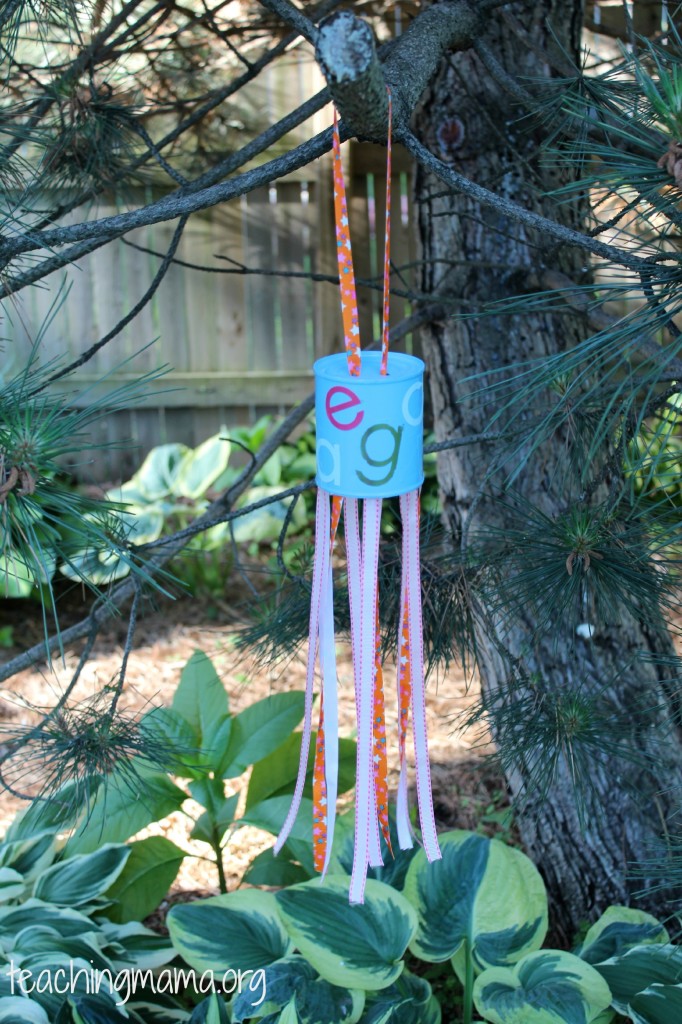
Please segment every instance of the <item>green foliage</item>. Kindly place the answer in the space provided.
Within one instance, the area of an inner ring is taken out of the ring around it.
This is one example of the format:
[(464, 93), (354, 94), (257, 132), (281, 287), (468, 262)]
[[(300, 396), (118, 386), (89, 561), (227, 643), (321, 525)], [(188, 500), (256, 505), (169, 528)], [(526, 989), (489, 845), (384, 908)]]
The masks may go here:
[[(142, 754), (106, 775), (66, 845), (69, 856), (96, 851), (104, 843), (122, 843), (152, 822), (182, 808), (189, 796), (204, 809), (193, 822), (192, 838), (209, 845), (222, 891), (227, 890), (223, 860), (232, 833), (247, 824), (277, 835), (295, 786), (301, 738), (294, 730), (304, 715), (304, 693), (295, 691), (267, 696), (234, 715), (230, 710), (227, 692), (210, 658), (197, 650), (185, 665), (170, 707), (150, 709), (140, 722), (141, 736), (154, 749), (172, 749), (171, 777), (159, 764), (151, 764)], [(131, 847), (131, 861), (112, 891), (120, 900), (114, 915), (125, 921), (147, 886), (151, 886), (143, 905), (156, 905), (163, 896), (165, 884), (182, 852), (165, 841), (148, 839)], [(257, 878), (260, 884), (282, 884), (282, 879), (304, 881), (314, 872), (308, 850), (312, 836), (311, 813), (307, 821), (302, 813), (280, 858), (263, 857), (249, 869), (249, 882)], [(352, 787), (355, 775), (355, 741), (341, 740), (339, 793)], [(225, 781), (239, 777), (253, 764), (254, 768), (246, 790), (226, 791)], [(305, 793), (311, 793), (312, 758)], [(308, 795), (303, 807), (312, 807)], [(243, 795), (244, 811), (238, 812)]]
[(474, 988), (474, 1003), (479, 1013), (492, 1024), (592, 1024), (611, 1003), (610, 989), (595, 969), (570, 953), (558, 951), (540, 951), (526, 955), (520, 963), (511, 968), (487, 968), (476, 980)]
[[(290, 1019), (307, 1024), (441, 1024), (441, 1008), (418, 962), (419, 976), (407, 970), (404, 959), (409, 948), (419, 961), (450, 962), (463, 990), (462, 1020), (471, 1023), (474, 1006), (483, 1021), (499, 1024), (609, 1024), (615, 1010), (632, 1015), (637, 1024), (659, 1024), (663, 1005), (672, 1013), (682, 986), (679, 947), (669, 946), (666, 931), (652, 916), (632, 908), (610, 907), (588, 931), (575, 953), (539, 949), (547, 929), (547, 897), (539, 874), (524, 853), (476, 834), (459, 831), (440, 835), (443, 860), (429, 865), (421, 851), (411, 860), (402, 894), (393, 885), (369, 879), (363, 905), (348, 904), (349, 871), (281, 888), (278, 893), (243, 890), (193, 904), (174, 906), (169, 915), (169, 927), (176, 950), (197, 970), (223, 971), (225, 963), (258, 976), (252, 987), (235, 994), (229, 1006), (233, 1022), (262, 1021), (280, 1024)], [(336, 872), (343, 863), (347, 837), (343, 823), (336, 833), (332, 861)], [(443, 1020), (455, 1021), (453, 1005), (442, 1005)]]
[[(96, 421), (120, 408), (134, 405), (157, 374), (143, 376), (133, 385), (122, 386), (108, 396), (106, 405), (96, 401), (77, 409), (70, 397), (54, 397), (45, 389), (50, 374), (56, 366), (37, 367), (38, 340), (23, 372), (0, 384), (0, 594), (7, 597), (27, 597), (38, 587), (46, 609), (56, 610), (52, 580), (57, 569), (70, 579), (84, 583), (95, 592), (131, 570), (141, 580), (149, 581), (144, 559), (132, 551), (129, 525), (120, 517), (118, 504), (85, 496), (63, 481), (63, 466), (83, 460), (83, 453), (93, 448), (90, 432)], [(63, 300), (63, 294), (54, 302), (57, 309)]]
[[(111, 842), (92, 852), (72, 856), (58, 835), (66, 822), (37, 817), (33, 807), (16, 819), (0, 847), (0, 986), (0, 1021), (45, 1024), (112, 1024), (127, 1019), (138, 1024), (152, 1024), (160, 1019), (188, 1021), (189, 1015), (177, 1001), (162, 996), (157, 1002), (152, 992), (134, 994), (124, 1008), (129, 1017), (122, 1016), (120, 991), (113, 984), (134, 969), (153, 972), (169, 963), (176, 955), (169, 941), (139, 923), (144, 900), (138, 901), (138, 914), (127, 915), (125, 924), (112, 921), (112, 893), (133, 879), (129, 869), (136, 856), (135, 847)], [(166, 888), (175, 877), (167, 874), (163, 882)], [(181, 861), (175, 860), (175, 874)]]
[[(453, 958), (454, 969), (460, 971), (466, 958), (471, 958), (477, 971), (489, 966), (506, 966), (519, 960), (521, 956), (540, 947), (547, 931), (547, 899), (542, 879), (530, 860), (518, 850), (495, 840), (461, 830), (449, 833), (441, 839), (442, 859), (430, 866), (422, 850), (416, 855), (407, 872), (404, 894), (418, 910), (419, 928), (411, 947), (413, 954), (431, 963)], [(501, 906), (498, 896), (501, 888), (506, 894)]]

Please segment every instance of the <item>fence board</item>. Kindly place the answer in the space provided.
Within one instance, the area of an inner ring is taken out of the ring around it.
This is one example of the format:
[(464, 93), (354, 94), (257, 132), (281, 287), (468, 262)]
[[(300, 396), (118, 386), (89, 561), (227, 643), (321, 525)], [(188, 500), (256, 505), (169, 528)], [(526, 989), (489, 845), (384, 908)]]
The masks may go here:
[[(312, 359), (343, 348), (338, 292), (333, 284), (312, 282), (304, 278), (209, 272), (173, 264), (153, 299), (116, 339), (72, 377), (55, 385), (55, 392), (71, 395), (89, 388), (86, 395), (74, 399), (76, 405), (105, 400), (112, 387), (134, 381), (139, 374), (165, 364), (171, 369), (132, 410), (113, 414), (94, 429), (93, 442), (122, 441), (121, 450), (100, 453), (95, 463), (78, 470), (87, 479), (109, 480), (131, 474), (151, 445), (173, 440), (196, 444), (213, 432), (271, 410), (280, 411), (308, 395), (313, 388)], [(180, 261), (225, 272), (231, 265), (215, 257), (226, 256), (247, 268), (336, 275), (331, 163), (328, 156), (302, 174), (249, 194), (239, 202), (216, 207), (191, 217), (176, 255)], [(59, 356), (64, 363), (78, 356), (117, 323), (148, 289), (171, 239), (175, 224), (163, 224), (132, 231), (125, 241), (115, 241), (68, 268), (69, 294), (45, 335), (42, 360)], [(381, 277), (384, 223), (385, 149), (367, 144), (353, 146), (348, 175), (349, 209), (357, 277)], [(18, 313), (7, 307), (3, 331), (11, 340), (15, 364), (22, 365), (31, 342), (55, 299), (63, 273), (17, 295)], [(392, 252), (395, 266), (404, 266), (407, 283), (418, 279), (414, 268), (415, 246), (400, 184), (406, 161), (397, 147), (394, 168), (392, 216)], [(374, 320), (381, 309), (381, 291), (358, 289), (362, 339), (365, 344), (376, 335)], [(94, 217), (141, 205), (150, 198), (149, 186), (98, 202)], [(391, 302), (391, 323), (398, 323), (409, 311), (409, 304), (399, 297)], [(375, 227), (370, 226), (368, 174), (374, 175)], [(316, 127), (322, 127), (329, 119), (329, 110), (317, 116)], [(305, 88), (310, 71), (305, 66), (298, 73)], [(268, 103), (277, 108), (277, 89), (272, 90)], [(96, 383), (102, 373), (110, 374), (104, 385)]]

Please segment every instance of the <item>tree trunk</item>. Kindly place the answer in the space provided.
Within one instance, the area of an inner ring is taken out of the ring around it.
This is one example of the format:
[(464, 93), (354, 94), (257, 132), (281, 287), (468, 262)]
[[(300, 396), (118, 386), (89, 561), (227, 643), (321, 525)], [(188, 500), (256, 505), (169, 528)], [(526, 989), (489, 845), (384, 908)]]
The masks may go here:
[[(512, 686), (519, 703), (546, 693), (582, 693), (609, 707), (615, 721), (628, 723), (624, 740), (641, 761), (595, 757), (582, 813), (571, 778), (570, 759), (562, 757), (545, 798), (530, 789), (532, 760), (519, 757), (507, 773), (510, 789), (519, 802), (519, 825), (524, 845), (543, 873), (555, 914), (554, 939), (571, 943), (580, 924), (614, 903), (632, 903), (664, 916), (672, 891), (652, 887), (653, 877), (637, 877), (632, 864), (649, 860), (673, 817), (682, 780), (682, 746), (672, 696), (659, 663), (631, 663), (634, 652), (671, 653), (670, 640), (631, 618), (583, 640), (561, 622), (531, 644), (537, 627), (529, 612), (520, 612), (508, 632), (479, 630), (481, 685), (489, 701)], [(519, 119), (523, 112), (472, 50), (451, 55), (443, 64), (415, 120), (427, 148), (474, 181), (540, 213), (577, 228), (585, 211), (579, 204), (560, 205), (542, 198), (541, 191), (552, 186), (551, 173), (538, 159), (539, 126)], [(549, 266), (578, 282), (587, 279), (583, 256), (576, 250), (548, 246), (523, 227), (459, 194), (446, 195), (442, 184), (420, 168), (416, 181), (426, 293), (458, 298), (465, 313), (474, 313), (491, 301), (517, 294)], [(487, 431), (493, 406), (464, 402), (468, 388), (461, 380), (518, 360), (550, 355), (578, 343), (587, 333), (581, 318), (530, 312), (521, 316), (448, 319), (425, 331), (424, 346), (438, 440)], [(498, 12), (492, 13), (483, 40), (508, 75), (531, 82), (557, 74), (549, 64), (566, 65), (559, 48), (577, 58), (583, 11), (581, 0), (537, 0), (534, 5), (517, 5), (512, 12), (524, 30), (518, 36)], [(485, 522), (504, 528), (508, 511), (478, 492), (489, 444), (444, 451), (438, 463), (446, 520), (457, 544), (468, 517), (473, 529)], [(565, 435), (551, 440), (530, 462), (515, 485), (524, 498), (552, 517), (578, 498), (580, 488), (571, 484), (564, 462), (568, 439)], [(656, 709), (638, 723), (636, 708)], [(487, 488), (501, 493), (501, 477)]]

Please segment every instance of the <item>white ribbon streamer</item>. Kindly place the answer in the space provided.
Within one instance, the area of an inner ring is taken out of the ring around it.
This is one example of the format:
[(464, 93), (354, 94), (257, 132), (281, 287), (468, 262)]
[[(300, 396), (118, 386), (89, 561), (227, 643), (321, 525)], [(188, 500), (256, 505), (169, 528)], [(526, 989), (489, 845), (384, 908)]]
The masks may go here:
[(412, 716), (418, 803), (423, 845), (429, 862), (440, 859), (441, 855), (436, 832), (431, 787), (426, 718), (424, 673), (423, 668), (423, 636), (420, 571), (419, 528), (419, 491), (413, 490), (400, 497), (404, 541), (403, 570), (406, 576), (409, 611), (408, 625), (412, 682)]
[(291, 831), (300, 807), (307, 771), (312, 725), (313, 691), (314, 674), (321, 618), (323, 617), (323, 603), (326, 603), (328, 580), (330, 569), (330, 494), (319, 487), (317, 492), (316, 515), (315, 550), (309, 628), (309, 641), (307, 665), (304, 718), (299, 766), (296, 785), (289, 812), (275, 844), (273, 853), (277, 855), (284, 845)]

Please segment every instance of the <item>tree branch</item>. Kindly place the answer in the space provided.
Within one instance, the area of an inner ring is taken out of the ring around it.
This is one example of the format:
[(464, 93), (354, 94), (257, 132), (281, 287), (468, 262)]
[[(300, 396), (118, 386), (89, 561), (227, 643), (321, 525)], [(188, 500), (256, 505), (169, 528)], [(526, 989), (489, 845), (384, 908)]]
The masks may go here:
[(353, 135), (385, 142), (388, 122), (387, 85), (392, 91), (394, 130), (406, 130), (414, 108), (437, 70), (443, 55), (452, 50), (468, 49), (483, 24), (482, 15), (463, 0), (435, 4), (420, 13), (390, 48), (383, 64), (378, 60), (372, 28), (348, 11), (341, 11), (325, 19), (320, 26), (315, 56), (325, 76), (334, 102), (349, 132)]
[[(257, 472), (277, 449), (281, 446), (295, 427), (307, 416), (314, 406), (314, 394), (311, 394), (290, 412), (277, 429), (267, 440), (233, 485), (209, 506), (204, 513), (187, 528), (163, 540), (161, 550), (144, 565), (150, 576), (160, 571), (188, 542), (192, 537), (218, 523), (231, 521), (261, 506), (278, 500), (283, 496), (292, 495), (315, 484), (310, 483), (270, 497), (245, 508), (233, 510), (234, 504), (246, 490)], [(128, 600), (135, 595), (138, 581), (129, 577), (111, 591), (105, 602), (100, 603), (83, 620), (35, 645), (0, 667), (0, 682), (45, 659), (46, 655), (91, 634), (95, 628), (99, 629)], [(425, 306), (391, 330), (390, 338), (392, 344), (422, 324), (441, 315), (443, 310), (438, 306)], [(377, 348), (381, 342), (377, 339), (373, 344)]]
[(551, 237), (561, 244), (574, 246), (590, 252), (610, 262), (639, 272), (650, 273), (652, 264), (661, 260), (660, 253), (649, 259), (639, 257), (558, 223), (522, 207), (513, 201), (496, 194), (468, 179), (431, 153), (410, 130), (401, 134), (399, 140), (419, 161), (426, 168), (456, 191), (468, 195), (484, 206), (492, 208), (507, 218), (524, 224), (542, 235)]

